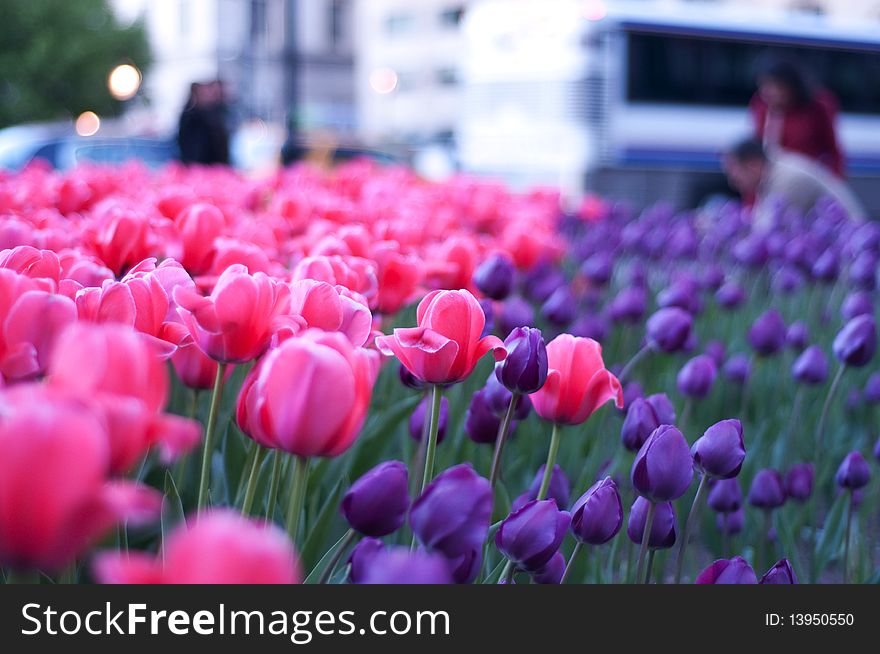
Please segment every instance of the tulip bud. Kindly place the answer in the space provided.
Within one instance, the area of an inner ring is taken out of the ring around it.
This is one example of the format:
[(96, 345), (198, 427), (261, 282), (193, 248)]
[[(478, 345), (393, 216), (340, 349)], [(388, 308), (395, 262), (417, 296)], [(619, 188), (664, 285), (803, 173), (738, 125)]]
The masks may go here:
[(543, 304), (541, 308), (541, 315), (552, 325), (562, 328), (569, 324), (575, 318), (576, 301), (571, 291), (568, 286), (559, 286)]
[(787, 346), (796, 351), (801, 351), (806, 347), (809, 341), (809, 336), (808, 329), (805, 323), (801, 321), (794, 321), (788, 328), (786, 335), (786, 342)]
[(702, 309), (702, 303), (699, 296), (699, 287), (689, 279), (684, 279), (676, 282), (659, 292), (657, 296), (657, 302), (659, 307), (678, 307), (686, 311), (691, 315), (697, 315)]
[(647, 292), (642, 286), (630, 286), (620, 291), (614, 299), (609, 303), (609, 317), (613, 322), (620, 323), (636, 324), (641, 320), (645, 313), (647, 305)]
[(811, 273), (814, 278), (821, 281), (830, 282), (835, 280), (839, 272), (839, 259), (836, 252), (830, 248), (818, 257), (813, 264), (811, 269)]
[(843, 320), (848, 321), (860, 315), (867, 314), (873, 314), (874, 308), (872, 297), (870, 294), (864, 291), (854, 291), (845, 297), (841, 305), (840, 312)]
[(743, 529), (745, 521), (745, 513), (743, 507), (738, 510), (726, 513), (718, 513), (716, 517), (716, 523), (717, 527), (721, 533), (730, 536), (740, 533)]
[(607, 322), (601, 315), (589, 312), (585, 312), (579, 317), (568, 327), (568, 331), (571, 335), (583, 338), (589, 338), (600, 342), (605, 340), (609, 328)]
[(841, 487), (851, 490), (859, 489), (865, 486), (869, 482), (870, 476), (870, 469), (867, 462), (860, 452), (854, 451), (848, 454), (843, 461), (837, 471), (835, 478), (836, 483)]
[(661, 351), (669, 353), (679, 350), (684, 346), (691, 334), (692, 324), (692, 318), (690, 314), (677, 307), (661, 308), (649, 318), (646, 324), (647, 338), (654, 346)]
[[(497, 417), (502, 418), (506, 415), (512, 397), (512, 393), (500, 383), (494, 372), (489, 375), (483, 388), (484, 398), (490, 409), (495, 413)], [(529, 416), (532, 407), (530, 398), (526, 395), (518, 395), (513, 414), (513, 419), (518, 420), (522, 420)]]
[(717, 373), (716, 365), (710, 356), (704, 354), (691, 359), (682, 367), (677, 376), (677, 387), (680, 392), (687, 397), (702, 398), (706, 397), (710, 392)]
[(757, 584), (757, 577), (751, 566), (741, 557), (737, 556), (731, 559), (721, 559), (716, 561), (702, 571), (695, 580), (694, 584)]
[(701, 438), (696, 441), (691, 450), (695, 466), (705, 474), (712, 477), (723, 479), (735, 477), (739, 474), (745, 457), (745, 449), (741, 421), (734, 419), (727, 419), (719, 422), (709, 427)]
[(782, 317), (776, 309), (769, 309), (756, 319), (749, 330), (748, 339), (753, 349), (761, 356), (771, 356), (775, 354), (785, 345), (786, 326)]
[(711, 508), (717, 512), (722, 513), (730, 513), (738, 510), (742, 507), (743, 497), (739, 482), (736, 478), (731, 478), (727, 479), (721, 479), (712, 484), (708, 497), (708, 503)]
[(851, 319), (838, 333), (833, 342), (833, 350), (835, 355), (841, 363), (848, 366), (859, 367), (866, 365), (872, 358), (876, 349), (876, 328), (874, 318), (870, 315), (864, 314)]
[(482, 566), (483, 549), (480, 545), (474, 544), (464, 553), (448, 559), (451, 570), (452, 577), (454, 582), (460, 584), (468, 584), (473, 582), (479, 573)]
[[(555, 499), (558, 507), (568, 507), (570, 498), (570, 483), (565, 473), (559, 465), (554, 465), (547, 493), (547, 499)], [(517, 511), (527, 503), (536, 499), (541, 485), (546, 467), (546, 464), (542, 464), (527, 491), (514, 500), (511, 506), (511, 512)]]
[(751, 505), (762, 509), (774, 509), (783, 505), (786, 498), (785, 490), (782, 478), (778, 471), (771, 469), (762, 469), (757, 473), (752, 482), (748, 498)]
[(534, 312), (531, 305), (523, 299), (517, 296), (513, 296), (504, 301), (496, 318), (496, 325), (500, 333), (508, 333), (517, 327), (534, 325), (535, 319)]
[[(656, 503), (654, 518), (648, 544), (650, 549), (664, 549), (671, 548), (676, 542), (676, 520), (674, 508), (671, 502)], [(640, 545), (646, 525), (647, 513), (650, 502), (644, 497), (638, 496), (631, 508), (627, 526), (627, 535), (633, 543)]]
[(726, 346), (722, 341), (714, 340), (707, 343), (704, 348), (704, 353), (711, 358), (717, 368), (720, 368), (724, 363), (726, 356)]
[(514, 281), (515, 269), (512, 261), (507, 255), (498, 253), (491, 256), (477, 267), (473, 275), (473, 281), (476, 287), (486, 296), (495, 300), (503, 300), (510, 294)]
[(686, 492), (693, 478), (693, 462), (686, 439), (678, 429), (670, 425), (662, 425), (653, 432), (640, 449), (633, 463), (631, 477), (633, 485), (639, 494), (648, 498), (655, 502), (670, 501), (678, 498)]
[(821, 384), (826, 380), (828, 373), (828, 364), (827, 357), (819, 346), (814, 345), (805, 349), (792, 364), (792, 377), (797, 381), (805, 384), (814, 385)]
[(575, 503), (572, 508), (571, 523), (571, 531), (579, 541), (594, 545), (601, 545), (611, 540), (621, 528), (623, 517), (621, 500), (616, 483), (609, 477), (605, 477), (587, 490)]
[(810, 463), (800, 463), (792, 466), (788, 471), (785, 477), (785, 487), (787, 496), (799, 502), (804, 502), (811, 496), (813, 488), (814, 478), (814, 466)]
[[(473, 394), (465, 416), (465, 433), (473, 442), (481, 444), (492, 444), (496, 441), (502, 420), (494, 410), (489, 402), (486, 389), (481, 389)], [(508, 432), (512, 434), (515, 430), (516, 422), (512, 420)]]
[(409, 506), (408, 477), (406, 466), (401, 461), (387, 461), (376, 466), (363, 475), (351, 486), (342, 499), (340, 510), (351, 527), (365, 536), (378, 537), (387, 535), (395, 531), (404, 523)]
[(548, 361), (545, 342), (539, 329), (528, 327), (520, 327), (511, 331), (504, 344), (508, 354), (505, 360), (496, 365), (495, 376), (509, 391), (524, 395), (534, 393), (544, 385), (548, 372)]
[(385, 548), (372, 554), (366, 562), (367, 566), (361, 577), (360, 583), (365, 584), (448, 584), (453, 582), (448, 561), (442, 555), (421, 551), (412, 551), (407, 547), (399, 546), (391, 548)]
[(872, 404), (876, 404), (880, 403), (880, 373), (874, 373), (868, 378), (863, 391), (863, 395), (865, 402)]
[(568, 512), (558, 510), (555, 499), (539, 501), (535, 500), (528, 503), (520, 509), (510, 514), (501, 524), (495, 536), (495, 544), (503, 554), (521, 568), (529, 572), (537, 572), (546, 565), (557, 551), (570, 524), (570, 516)]
[(642, 398), (636, 398), (628, 409), (621, 430), (621, 438), (626, 449), (633, 451), (638, 451), (653, 431), (660, 426), (659, 422), (654, 409), (648, 401)]
[(877, 255), (871, 252), (865, 251), (860, 254), (850, 266), (849, 277), (853, 284), (868, 291), (873, 291), (876, 287)]
[(536, 303), (543, 303), (560, 287), (566, 285), (567, 281), (562, 271), (554, 265), (545, 262), (536, 265), (526, 272), (523, 278), (522, 291), (526, 298)]
[(426, 383), (416, 377), (403, 365), (401, 363), (398, 367), (399, 379), (403, 385), (414, 390), (424, 390)]
[(566, 567), (566, 562), (565, 558), (561, 552), (557, 551), (551, 558), (549, 562), (538, 571), (532, 574), (532, 579), (535, 584), (560, 584)]
[(733, 309), (741, 305), (745, 300), (746, 295), (744, 289), (738, 284), (734, 282), (727, 282), (718, 289), (715, 294), (715, 299), (719, 306), (726, 309)]
[(606, 251), (601, 251), (588, 258), (581, 266), (581, 274), (593, 284), (597, 286), (603, 286), (609, 282), (613, 273), (614, 260), (611, 254)]
[(758, 583), (761, 584), (775, 584), (779, 585), (794, 584), (798, 584), (798, 579), (788, 559), (783, 558), (770, 568), (762, 577)]
[(363, 538), (353, 549), (348, 559), (349, 567), (349, 580), (353, 583), (358, 584), (363, 583), (373, 555), (383, 550), (385, 546), (383, 542), (375, 538)]
[(745, 383), (748, 379), (751, 369), (751, 363), (748, 357), (743, 354), (734, 354), (728, 359), (723, 368), (723, 374), (730, 381), (741, 384)]
[[(431, 398), (427, 396), (421, 400), (412, 414), (409, 421), (409, 431), (411, 438), (417, 441), (421, 441), (425, 433), (427, 427), (426, 423), (430, 423), (430, 414)], [(448, 400), (445, 396), (441, 398), (440, 411), (438, 421), (438, 425), (437, 444), (441, 443), (445, 439), (448, 423)]]

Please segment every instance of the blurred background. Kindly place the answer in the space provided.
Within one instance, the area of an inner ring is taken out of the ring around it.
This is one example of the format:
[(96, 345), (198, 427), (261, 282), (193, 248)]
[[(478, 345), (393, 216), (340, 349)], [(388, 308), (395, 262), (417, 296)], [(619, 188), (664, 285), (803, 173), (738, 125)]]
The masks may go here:
[(136, 158), (155, 166), (180, 157), (187, 163), (229, 163), (250, 174), (264, 174), (280, 165), (306, 159), (323, 165), (358, 156), (411, 165), (426, 178), (440, 179), (462, 171), (498, 178), (517, 187), (552, 184), (575, 196), (589, 190), (642, 205), (660, 200), (690, 208), (717, 194), (731, 193), (721, 171), (723, 151), (760, 128), (760, 67), (773, 58), (796, 62), (829, 109), (843, 163), (837, 171), (873, 215), (880, 213), (880, 0), (244, 0), (5, 0), (0, 7), (0, 167), (15, 169), (38, 157), (61, 169), (84, 161), (115, 162)]

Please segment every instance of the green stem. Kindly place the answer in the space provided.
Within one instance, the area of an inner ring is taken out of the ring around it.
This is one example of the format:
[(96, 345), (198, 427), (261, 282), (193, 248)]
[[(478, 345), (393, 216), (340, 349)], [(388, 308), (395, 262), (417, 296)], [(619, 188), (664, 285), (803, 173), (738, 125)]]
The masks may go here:
[(619, 380), (622, 384), (626, 382), (629, 374), (635, 367), (651, 350), (650, 344), (646, 343), (642, 348), (638, 350), (634, 356), (626, 364), (618, 377)]
[(206, 430), (202, 461), (197, 507), (198, 511), (204, 509), (207, 503), (210, 481), (211, 463), (215, 441), (216, 421), (222, 394), (226, 364), (220, 362), (217, 369)]
[(490, 474), (490, 485), (493, 491), (500, 476), (501, 464), (503, 450), (507, 439), (508, 433), (519, 394), (513, 391), (508, 408), (500, 425), (496, 440)]
[(683, 531), (683, 536), (679, 546), (676, 568), (675, 584), (680, 584), (683, 570), (684, 560), (684, 555), (686, 550), (693, 525), (699, 513), (702, 497), (707, 486), (708, 475), (704, 473), (701, 478), (691, 508), (687, 517)]
[(309, 458), (294, 455), (294, 464), (292, 473), (291, 486), (287, 517), (287, 530), (291, 540), (295, 543), (301, 514), (303, 509), (307, 484), (308, 474)]
[(845, 534), (843, 562), (843, 583), (845, 584), (849, 583), (849, 555), (853, 514), (854, 510), (854, 503), (851, 491), (848, 491), (848, 504)]
[(326, 584), (331, 577), (333, 572), (350, 544), (354, 541), (358, 534), (354, 529), (349, 529), (343, 537), (332, 557), (325, 568), (322, 572), (317, 582), (319, 584)]
[(268, 500), (266, 517), (269, 521), (273, 521), (277, 502), (278, 492), (280, 485), (280, 481), (283, 461), (282, 456), (282, 450), (276, 449), (274, 453), (273, 466), (271, 479), (268, 494)]
[(640, 580), (644, 579), (645, 571), (646, 556), (648, 551), (648, 545), (652, 531), (656, 508), (656, 504), (652, 501), (648, 500), (649, 503), (643, 532), (640, 547), (636, 572), (636, 583), (640, 583)]
[(839, 385), (845, 368), (845, 365), (840, 365), (834, 377), (831, 385), (825, 399), (816, 432), (815, 439), (814, 461), (819, 462), (819, 458), (824, 442), (824, 429), (830, 407)]
[(515, 566), (512, 560), (508, 560), (500, 576), (500, 579), (503, 579), (507, 585), (511, 585), (514, 576), (515, 570)]
[(651, 584), (652, 573), (654, 569), (654, 564), (656, 549), (653, 548), (649, 549), (644, 584)]
[(761, 560), (759, 564), (763, 566), (761, 569), (767, 570), (772, 563), (771, 558), (772, 558), (771, 549), (770, 532), (772, 528), (772, 521), (773, 517), (772, 510), (766, 509), (764, 512), (764, 522), (762, 546), (761, 550), (762, 554)]
[(436, 453), (442, 393), (442, 388), (438, 383), (432, 386), (432, 399), (429, 435), (425, 458), (425, 465), (419, 495), (423, 492), (425, 488), (432, 479), (433, 475), (434, 462)]
[(266, 450), (254, 441), (256, 449), (251, 466), (241, 512), (244, 517), (250, 513), (255, 496), (260, 474), (260, 470)]
[(550, 486), (553, 470), (559, 447), (560, 441), (561, 430), (558, 423), (554, 423), (551, 437), (551, 441), (544, 473), (541, 485), (536, 499), (541, 500), (545, 499)]
[(565, 569), (559, 583), (564, 584), (568, 577), (578, 556), (582, 550), (583, 544), (581, 541), (577, 541), (575, 546), (568, 561)]

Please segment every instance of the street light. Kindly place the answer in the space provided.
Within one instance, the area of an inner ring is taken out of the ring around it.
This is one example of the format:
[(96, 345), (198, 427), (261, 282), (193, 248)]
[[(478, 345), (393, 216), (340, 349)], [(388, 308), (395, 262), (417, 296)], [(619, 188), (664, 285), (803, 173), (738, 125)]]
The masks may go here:
[(75, 131), (80, 136), (87, 137), (96, 134), (100, 128), (100, 119), (98, 115), (92, 111), (83, 111), (77, 118), (75, 122)]
[(121, 101), (128, 100), (135, 96), (139, 89), (142, 79), (140, 71), (133, 65), (129, 64), (121, 64), (112, 69), (108, 77), (107, 84), (109, 91), (114, 98)]

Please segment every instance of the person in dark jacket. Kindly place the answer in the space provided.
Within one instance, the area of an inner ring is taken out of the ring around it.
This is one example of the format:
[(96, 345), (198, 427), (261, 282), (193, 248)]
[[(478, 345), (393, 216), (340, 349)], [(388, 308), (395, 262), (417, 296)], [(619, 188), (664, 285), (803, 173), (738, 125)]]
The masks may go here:
[(227, 124), (227, 109), (222, 82), (218, 81), (206, 83), (192, 83), (189, 98), (180, 116), (178, 132), (178, 143), (181, 161), (186, 164), (229, 164), (229, 132)]

